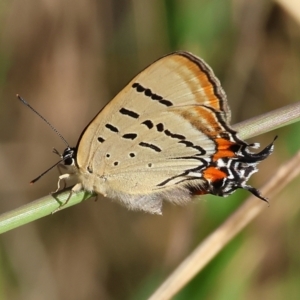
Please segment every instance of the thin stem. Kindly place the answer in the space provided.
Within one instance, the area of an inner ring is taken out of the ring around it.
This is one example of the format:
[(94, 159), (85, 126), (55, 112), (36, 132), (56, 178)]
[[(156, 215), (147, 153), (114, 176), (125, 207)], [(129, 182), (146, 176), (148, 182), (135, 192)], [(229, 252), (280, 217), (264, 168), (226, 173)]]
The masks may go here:
[(233, 126), (235, 130), (237, 130), (239, 134), (240, 138), (246, 139), (263, 134), (264, 133), (289, 125), (298, 121), (300, 121), (300, 101), (295, 103), (291, 104), (264, 114), (247, 120), (239, 123)]
[[(69, 195), (69, 191), (65, 191), (57, 194), (57, 200), (51, 195), (46, 196), (35, 201), (15, 209), (9, 212), (0, 215), (0, 233), (5, 232), (43, 217), (49, 215), (59, 207), (60, 207), (60, 203), (64, 203)], [(238, 131), (241, 138), (246, 139), (286, 125), (289, 124), (294, 123), (300, 120), (300, 101), (298, 103), (281, 108), (236, 125), (233, 127)], [(74, 193), (68, 202), (69, 203), (61, 208), (64, 209), (90, 198), (93, 195), (82, 192), (76, 194)]]
[(5, 213), (0, 215), (0, 234), (8, 231), (41, 218), (51, 214), (59, 208), (64, 209), (79, 203), (91, 197), (92, 195), (88, 193), (84, 192), (77, 193), (72, 196), (72, 201), (68, 201), (66, 205), (61, 206), (61, 204), (66, 202), (70, 192), (70, 189), (68, 189), (54, 196), (52, 195), (48, 195), (37, 200)]

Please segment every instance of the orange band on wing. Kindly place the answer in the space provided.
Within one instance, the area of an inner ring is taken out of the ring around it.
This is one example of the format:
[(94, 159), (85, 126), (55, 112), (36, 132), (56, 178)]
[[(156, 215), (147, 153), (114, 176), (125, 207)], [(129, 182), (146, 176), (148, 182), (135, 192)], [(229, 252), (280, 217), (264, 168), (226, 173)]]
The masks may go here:
[(216, 138), (215, 141), (217, 145), (217, 151), (214, 155), (213, 157), (213, 161), (215, 161), (220, 158), (227, 157), (234, 157), (236, 154), (230, 149), (233, 144), (234, 146), (234, 143), (225, 139), (220, 138)]
[[(208, 167), (203, 173), (203, 177), (208, 181), (213, 183), (214, 182), (220, 180), (221, 180), (227, 177), (227, 174), (224, 172), (214, 167)], [(193, 195), (202, 195), (206, 194), (211, 193), (211, 191), (207, 189), (198, 189), (200, 190), (195, 190), (193, 191)]]
[[(189, 58), (185, 56), (178, 56), (180, 55), (174, 57), (175, 60), (182, 60), (186, 65), (191, 73), (193, 73), (193, 77), (188, 73), (186, 74), (182, 73), (183, 80), (190, 85), (190, 91), (197, 91), (201, 87), (206, 99), (203, 98), (200, 93), (198, 94), (200, 98), (198, 102), (201, 104), (206, 104), (218, 111), (222, 110), (221, 109), (220, 104), (220, 99), (215, 95), (213, 83), (209, 81), (208, 76), (201, 68), (208, 68), (201, 60), (194, 61)], [(191, 81), (190, 78), (194, 78), (198, 81)], [(184, 64), (181, 61), (180, 64)]]
[(197, 108), (197, 106), (192, 109), (197, 113), (198, 117), (198, 120), (201, 120), (201, 124), (205, 125), (203, 127), (202, 125), (201, 131), (210, 136), (214, 136), (220, 133), (223, 129), (220, 125), (220, 124), (216, 118), (215, 114), (212, 114), (211, 111), (204, 107), (198, 106)]
[[(219, 122), (214, 114), (211, 113), (211, 110), (203, 106), (193, 106), (188, 111), (180, 109), (181, 108), (177, 109), (181, 116), (188, 120), (190, 123), (200, 131), (205, 134), (213, 138), (214, 138), (221, 133), (220, 132), (224, 131), (224, 129)], [(172, 110), (176, 112), (176, 108)]]
[(202, 87), (204, 92), (210, 103), (210, 106), (216, 109), (216, 110), (220, 110), (220, 104), (219, 106), (220, 100), (221, 99), (218, 99), (214, 92), (214, 88), (211, 82), (209, 81), (207, 76), (206, 73), (202, 72), (200, 73), (198, 68), (197, 72), (199, 75), (197, 76), (200, 83)]
[(210, 167), (203, 171), (203, 177), (208, 180), (214, 182), (212, 181), (220, 180), (228, 176), (227, 175), (225, 172), (224, 172), (214, 167)]

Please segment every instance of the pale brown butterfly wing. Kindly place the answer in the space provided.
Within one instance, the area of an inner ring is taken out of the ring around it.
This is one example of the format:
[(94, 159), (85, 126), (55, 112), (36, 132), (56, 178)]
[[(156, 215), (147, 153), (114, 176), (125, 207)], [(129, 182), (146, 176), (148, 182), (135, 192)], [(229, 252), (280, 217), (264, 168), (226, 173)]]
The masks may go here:
[[(266, 150), (261, 156), (254, 156), (248, 152), (246, 143), (238, 139), (235, 132), (229, 127), (230, 114), (225, 94), (213, 72), (202, 60), (186, 52), (177, 52), (162, 58), (155, 62), (135, 77), (92, 121), (84, 131), (77, 144), (76, 165), (80, 183), (75, 190), (80, 187), (120, 201), (129, 208), (142, 210), (153, 213), (160, 213), (163, 199), (176, 203), (188, 202), (193, 194), (211, 193), (226, 196), (239, 187), (248, 189), (263, 199), (255, 189), (246, 185), (246, 181), (256, 170), (255, 165), (270, 154), (271, 148)], [(246, 167), (244, 161), (249, 162)]]
[[(193, 111), (194, 106), (204, 105), (220, 112), (225, 119), (228, 112), (227, 104), (223, 103), (226, 109), (220, 107), (220, 102), (214, 94), (213, 87), (224, 97), (224, 93), (218, 82), (214, 77), (212, 72), (201, 60), (193, 61), (194, 57), (186, 53), (175, 53), (159, 60), (135, 77), (97, 116), (86, 129), (78, 145), (77, 162), (82, 175), (81, 180), (84, 187), (112, 198), (120, 199), (131, 207), (136, 207), (140, 209), (160, 211), (162, 197), (168, 198), (173, 202), (182, 202), (190, 199), (190, 193), (181, 187), (179, 183), (196, 174), (192, 171), (186, 170), (200, 169), (205, 166), (205, 158), (209, 159), (215, 152), (215, 143), (199, 130), (212, 126), (197, 114), (194, 118), (181, 116), (183, 112)], [(214, 86), (207, 84), (207, 74), (199, 72), (199, 64), (212, 74), (214, 81)], [(213, 126), (219, 127), (216, 119)], [(201, 176), (198, 172), (198, 183)], [(92, 173), (87, 172), (88, 167)]]

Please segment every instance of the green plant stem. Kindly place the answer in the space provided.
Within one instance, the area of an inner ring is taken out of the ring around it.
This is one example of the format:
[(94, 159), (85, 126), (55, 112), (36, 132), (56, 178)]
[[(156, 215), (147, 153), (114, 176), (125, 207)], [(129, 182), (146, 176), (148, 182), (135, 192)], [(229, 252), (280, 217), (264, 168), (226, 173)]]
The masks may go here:
[[(30, 203), (0, 215), (0, 234), (8, 231), (53, 213), (59, 208), (62, 209), (72, 206), (90, 198), (93, 195), (86, 192), (82, 192), (72, 195), (67, 204), (61, 206), (61, 203), (65, 203), (71, 190), (69, 189), (55, 195), (55, 198), (51, 195), (46, 196)], [(238, 131), (240, 138), (245, 139), (267, 132), (286, 125), (294, 123), (300, 120), (300, 102), (289, 105), (235, 125), (232, 127)]]
[(233, 126), (234, 129), (238, 131), (239, 138), (246, 139), (257, 136), (275, 129), (283, 127), (299, 121), (300, 121), (300, 102), (297, 102), (261, 115), (247, 120), (239, 123)]
[(37, 200), (0, 215), (0, 234), (18, 227), (46, 216), (51, 214), (57, 211), (58, 214), (57, 209), (61, 210), (69, 207), (79, 203), (91, 197), (93, 195), (83, 191), (72, 195), (70, 199), (67, 204), (63, 205), (66, 201), (70, 193), (70, 189), (67, 189), (54, 196), (52, 195), (48, 195)]

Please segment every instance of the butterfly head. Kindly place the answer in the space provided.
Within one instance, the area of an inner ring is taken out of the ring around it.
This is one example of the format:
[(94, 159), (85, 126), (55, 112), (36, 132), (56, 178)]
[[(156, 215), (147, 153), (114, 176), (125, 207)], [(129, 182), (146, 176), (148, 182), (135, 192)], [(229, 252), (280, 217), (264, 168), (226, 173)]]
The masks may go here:
[(77, 148), (68, 146), (64, 151), (61, 157), (64, 163), (64, 165), (69, 166), (75, 166), (76, 149)]

